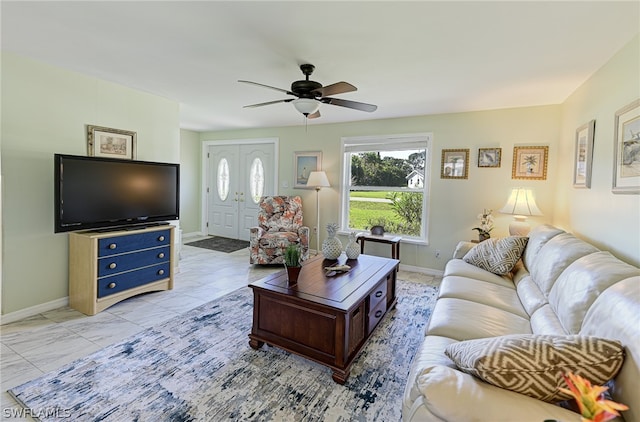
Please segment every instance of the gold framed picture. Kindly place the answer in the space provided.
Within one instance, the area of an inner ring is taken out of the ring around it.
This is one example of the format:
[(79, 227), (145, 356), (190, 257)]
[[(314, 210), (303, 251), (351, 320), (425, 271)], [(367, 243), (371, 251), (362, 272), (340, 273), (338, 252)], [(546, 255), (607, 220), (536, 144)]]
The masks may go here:
[(548, 152), (548, 146), (515, 146), (514, 148), (512, 172), (512, 179), (546, 180), (547, 174)]
[(442, 149), (441, 174), (441, 179), (468, 179), (469, 155), (469, 149)]

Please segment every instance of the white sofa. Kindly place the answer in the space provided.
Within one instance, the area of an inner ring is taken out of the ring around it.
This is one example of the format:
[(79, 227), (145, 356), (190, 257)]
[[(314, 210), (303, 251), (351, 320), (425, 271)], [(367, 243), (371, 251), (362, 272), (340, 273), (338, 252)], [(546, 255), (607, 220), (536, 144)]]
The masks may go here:
[(521, 260), (508, 276), (499, 276), (472, 265), (461, 259), (474, 244), (462, 241), (446, 266), (437, 301), (429, 321), (424, 340), (413, 361), (403, 398), (402, 421), (523, 421), (542, 422), (548, 418), (564, 422), (580, 421), (580, 415), (562, 407), (492, 385), (459, 370), (443, 351), (448, 345), (465, 340), (517, 334), (583, 335), (619, 340), (625, 348), (625, 360), (610, 389), (613, 399), (630, 407), (623, 415), (626, 421), (640, 422), (640, 270), (619, 260), (609, 253), (602, 251), (570, 234), (549, 225), (541, 225), (532, 230)]

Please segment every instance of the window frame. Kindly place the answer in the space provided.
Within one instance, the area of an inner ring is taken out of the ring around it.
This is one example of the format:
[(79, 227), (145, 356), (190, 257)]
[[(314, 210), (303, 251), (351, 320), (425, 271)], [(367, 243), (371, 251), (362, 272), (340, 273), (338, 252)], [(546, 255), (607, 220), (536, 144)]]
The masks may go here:
[[(355, 137), (341, 137), (341, 181), (340, 204), (339, 210), (341, 233), (345, 234), (358, 229), (352, 229), (348, 226), (349, 222), (349, 207), (351, 187), (351, 160), (346, 157), (352, 153), (360, 151), (364, 152), (377, 151), (392, 151), (406, 149), (426, 149), (424, 183), (421, 189), (409, 188), (403, 191), (412, 192), (423, 192), (421, 234), (416, 236), (401, 235), (403, 242), (428, 245), (429, 223), (430, 187), (431, 181), (433, 133), (412, 133), (410, 134), (378, 135)], [(397, 187), (367, 187), (361, 190), (382, 191), (396, 191)]]

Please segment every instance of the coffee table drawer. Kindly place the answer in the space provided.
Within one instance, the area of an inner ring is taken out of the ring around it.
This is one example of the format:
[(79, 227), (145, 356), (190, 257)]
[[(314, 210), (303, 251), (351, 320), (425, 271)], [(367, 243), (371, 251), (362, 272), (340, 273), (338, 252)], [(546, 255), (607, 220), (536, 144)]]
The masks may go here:
[(368, 321), (368, 333), (371, 333), (373, 330), (384, 316), (386, 312), (387, 308), (386, 296), (384, 296), (384, 300), (381, 300), (379, 304), (374, 308), (370, 311)]
[(387, 280), (385, 279), (378, 284), (374, 290), (369, 296), (369, 310), (376, 308), (380, 302), (384, 300), (386, 303), (387, 289)]

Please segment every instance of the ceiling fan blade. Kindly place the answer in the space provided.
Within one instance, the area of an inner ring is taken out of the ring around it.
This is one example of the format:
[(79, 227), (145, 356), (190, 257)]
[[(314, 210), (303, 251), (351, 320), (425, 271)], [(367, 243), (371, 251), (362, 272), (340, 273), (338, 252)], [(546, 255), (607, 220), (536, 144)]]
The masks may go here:
[(307, 116), (306, 115), (307, 119), (311, 119), (318, 118), (321, 116), (319, 111), (315, 111), (317, 112), (310, 114)]
[(334, 98), (321, 98), (320, 101), (328, 104), (335, 105), (367, 112), (372, 112), (376, 110), (377, 106), (375, 105), (358, 102), (340, 99)]
[(242, 80), (237, 80), (239, 81), (237, 82), (250, 84), (267, 88), (282, 92), (291, 95), (295, 95), (294, 93), (288, 90), (283, 89), (263, 84), (250, 81)]
[(336, 95), (349, 92), (357, 91), (356, 87), (346, 82), (338, 82), (333, 84), (322, 87), (312, 91), (312, 95), (313, 94), (319, 95), (323, 97), (332, 95)]
[(243, 106), (243, 108), (252, 108), (264, 106), (279, 103), (286, 102), (290, 102), (294, 99), (281, 99), (283, 100), (278, 100), (249, 105)]

